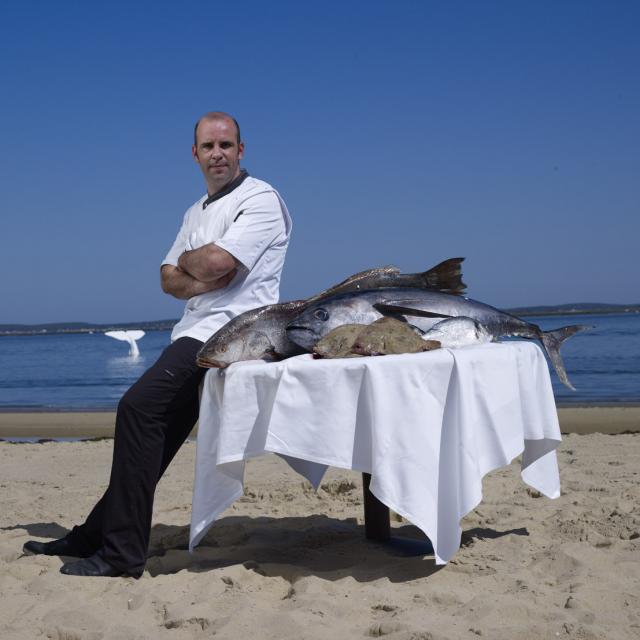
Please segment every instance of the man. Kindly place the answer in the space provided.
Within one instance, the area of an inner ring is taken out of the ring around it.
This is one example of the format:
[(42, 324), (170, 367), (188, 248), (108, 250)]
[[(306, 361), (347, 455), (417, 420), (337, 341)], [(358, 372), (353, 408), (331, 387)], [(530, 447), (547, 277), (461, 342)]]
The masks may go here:
[(237, 122), (226, 113), (212, 112), (202, 117), (195, 126), (192, 155), (203, 171), (208, 193), (188, 209), (176, 239), (161, 266), (161, 284), (164, 292), (188, 301), (182, 318), (173, 330), (170, 343), (158, 360), (125, 394), (118, 405), (111, 476), (108, 488), (82, 525), (75, 527), (65, 538), (48, 542), (29, 541), (24, 546), (26, 552), (53, 555), (66, 555), (82, 558), (62, 565), (63, 574), (82, 576), (140, 576), (144, 568), (150, 532), (153, 501), (156, 484), (197, 421), (199, 410), (198, 388), (206, 371), (196, 366), (196, 355), (204, 341), (233, 317), (249, 309), (277, 302), (281, 272), (289, 240), (291, 222), (286, 206), (276, 191), (266, 183), (251, 177), (239, 165), (245, 151)]

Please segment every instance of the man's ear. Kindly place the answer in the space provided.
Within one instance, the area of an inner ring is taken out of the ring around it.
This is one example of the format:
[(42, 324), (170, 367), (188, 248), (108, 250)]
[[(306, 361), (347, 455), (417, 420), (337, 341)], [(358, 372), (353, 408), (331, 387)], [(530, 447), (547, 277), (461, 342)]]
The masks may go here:
[(244, 154), (244, 142), (240, 142), (238, 145), (238, 159), (242, 159)]
[(195, 162), (198, 163), (199, 163), (199, 159), (198, 158), (196, 144), (192, 145), (192, 156)]

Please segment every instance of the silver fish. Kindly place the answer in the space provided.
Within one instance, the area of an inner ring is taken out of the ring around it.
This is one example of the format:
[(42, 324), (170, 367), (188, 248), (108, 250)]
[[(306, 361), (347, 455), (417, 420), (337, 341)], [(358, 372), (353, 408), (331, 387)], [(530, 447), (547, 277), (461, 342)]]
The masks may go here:
[(275, 361), (304, 353), (306, 349), (289, 340), (285, 330), (287, 323), (294, 319), (308, 304), (305, 299), (263, 306), (240, 314), (219, 329), (199, 350), (196, 361), (199, 366), (207, 368), (214, 367), (223, 368), (235, 362), (259, 359), (267, 361)]
[(465, 292), (467, 286), (462, 280), (461, 265), (465, 258), (451, 258), (422, 273), (402, 274), (398, 268), (393, 266), (388, 266), (367, 270), (353, 275), (337, 285), (314, 296), (309, 301), (316, 299), (353, 291), (392, 287), (428, 288), (457, 295)]
[(426, 340), (435, 340), (441, 343), (441, 346), (447, 348), (457, 348), (474, 344), (479, 344), (489, 342), (494, 339), (490, 332), (481, 324), (477, 321), (465, 316), (450, 318), (438, 322), (421, 337)]
[(567, 376), (559, 351), (562, 342), (575, 333), (589, 327), (578, 325), (561, 328), (553, 331), (545, 332), (536, 325), (481, 302), (462, 297), (425, 289), (387, 288), (336, 295), (318, 301), (304, 309), (287, 327), (287, 334), (290, 340), (309, 350), (316, 342), (337, 326), (348, 323), (369, 324), (384, 316), (400, 317), (428, 332), (438, 320), (465, 316), (482, 324), (492, 337), (515, 336), (540, 340), (561, 381), (570, 388), (574, 389)]
[(389, 266), (367, 270), (353, 275), (336, 285), (305, 300), (299, 300), (264, 306), (240, 314), (225, 325), (206, 342), (197, 354), (197, 364), (202, 367), (226, 367), (234, 362), (258, 359), (269, 361), (279, 360), (303, 353), (307, 350), (289, 339), (285, 331), (285, 326), (310, 305), (334, 295), (400, 283), (408, 287), (435, 287), (458, 294), (467, 286), (462, 281), (461, 264), (465, 258), (451, 258), (422, 273), (403, 274), (395, 267)]

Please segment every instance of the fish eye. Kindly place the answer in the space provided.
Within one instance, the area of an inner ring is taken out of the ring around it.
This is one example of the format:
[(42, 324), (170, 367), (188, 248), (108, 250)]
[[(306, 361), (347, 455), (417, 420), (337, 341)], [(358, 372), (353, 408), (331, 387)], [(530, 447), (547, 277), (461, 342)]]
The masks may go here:
[(314, 313), (314, 317), (319, 320), (323, 321), (327, 321), (329, 317), (329, 313), (324, 309), (322, 308), (318, 308)]

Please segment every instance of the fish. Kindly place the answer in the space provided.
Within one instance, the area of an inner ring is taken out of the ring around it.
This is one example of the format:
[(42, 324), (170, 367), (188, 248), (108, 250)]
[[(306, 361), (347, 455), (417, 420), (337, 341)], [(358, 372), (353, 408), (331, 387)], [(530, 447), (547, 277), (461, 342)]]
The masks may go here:
[(423, 339), (415, 329), (406, 323), (391, 317), (383, 317), (364, 328), (358, 335), (351, 348), (351, 352), (365, 356), (376, 356), (393, 354), (416, 353), (440, 348), (441, 344), (438, 340)]
[(367, 290), (379, 286), (386, 287), (397, 281), (410, 288), (431, 286), (441, 288), (455, 296), (461, 294), (466, 286), (462, 280), (461, 265), (465, 258), (451, 258), (422, 273), (402, 274), (397, 267), (387, 266), (366, 270), (355, 274), (334, 286), (308, 298), (258, 307), (240, 314), (228, 322), (210, 338), (197, 353), (196, 360), (198, 366), (224, 368), (235, 362), (250, 360), (276, 361), (302, 354), (311, 350), (300, 346), (288, 338), (285, 327), (308, 306), (332, 296), (355, 291)]
[(330, 358), (357, 357), (352, 352), (352, 347), (355, 341), (366, 326), (361, 324), (345, 324), (334, 329), (314, 345), (313, 349), (313, 353), (322, 358)]
[(461, 267), (464, 257), (446, 259), (430, 269), (423, 272), (407, 274), (402, 274), (398, 268), (393, 266), (387, 266), (366, 270), (353, 275), (331, 288), (316, 295), (309, 299), (311, 301), (331, 295), (353, 291), (391, 287), (429, 288), (456, 295), (462, 295), (467, 287), (462, 278)]
[(431, 339), (440, 342), (441, 346), (445, 348), (457, 348), (470, 345), (491, 342), (494, 338), (484, 325), (473, 319), (465, 316), (458, 316), (460, 317), (448, 318), (436, 323), (432, 328), (423, 334), (423, 339), (427, 340)]
[(227, 323), (220, 329), (201, 347), (196, 356), (197, 365), (204, 368), (224, 368), (235, 362), (251, 360), (277, 361), (307, 352), (306, 349), (291, 341), (285, 331), (286, 325), (298, 315), (308, 305), (307, 300), (295, 300), (287, 302), (263, 306), (240, 314)]
[(393, 287), (389, 288), (360, 291), (335, 295), (315, 302), (304, 309), (286, 328), (288, 339), (306, 349), (312, 349), (314, 344), (337, 326), (349, 323), (370, 324), (381, 317), (388, 316), (405, 319), (427, 333), (437, 322), (448, 318), (467, 317), (480, 323), (493, 338), (513, 336), (539, 340), (563, 384), (575, 391), (568, 377), (560, 353), (560, 347), (563, 341), (578, 332), (590, 328), (584, 325), (573, 325), (546, 332), (536, 325), (484, 303), (466, 297), (425, 289)]
[(338, 358), (362, 356), (378, 356), (391, 354), (414, 353), (431, 350), (440, 347), (440, 343), (433, 340), (422, 340), (421, 332), (407, 323), (388, 317), (384, 317), (369, 325), (357, 324), (350, 324), (342, 325), (332, 330), (313, 347), (313, 351), (317, 356), (325, 358)]
[(360, 324), (345, 324), (334, 329), (313, 346), (313, 352), (320, 357), (331, 358), (408, 353), (415, 353), (435, 349), (440, 347), (453, 348), (490, 342), (494, 339), (484, 326), (472, 319), (464, 316), (442, 320), (436, 323), (430, 330), (425, 333), (407, 322), (385, 316), (368, 325)]

